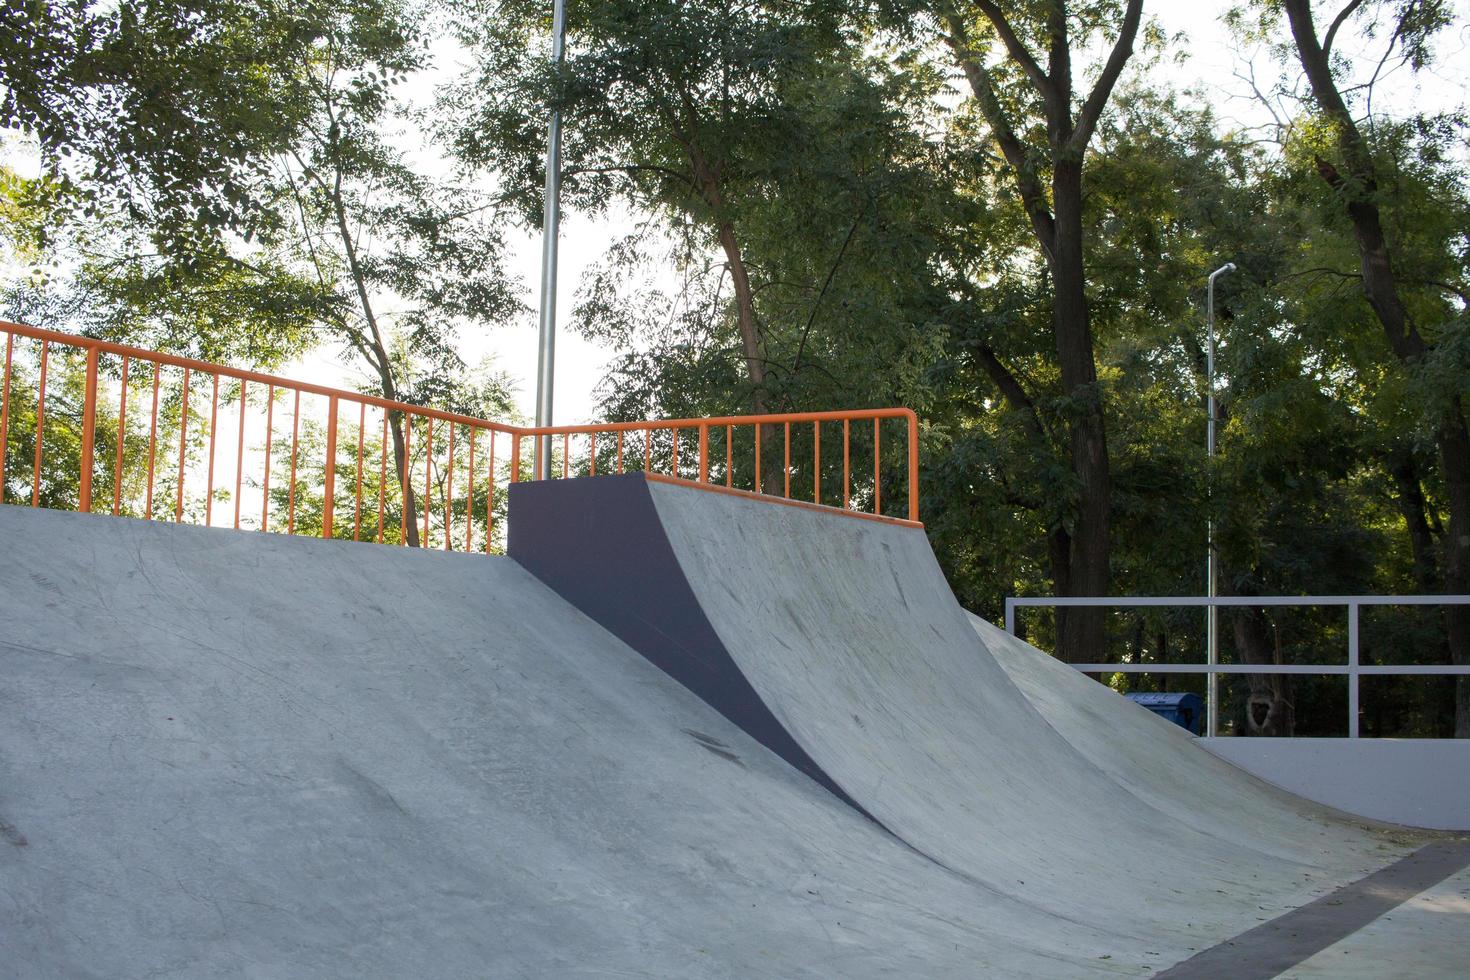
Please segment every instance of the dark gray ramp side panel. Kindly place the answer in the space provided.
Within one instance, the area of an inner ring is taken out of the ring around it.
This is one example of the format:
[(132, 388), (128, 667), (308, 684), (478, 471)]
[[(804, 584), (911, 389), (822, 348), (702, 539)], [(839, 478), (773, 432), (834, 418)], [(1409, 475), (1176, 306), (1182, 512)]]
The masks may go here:
[(701, 609), (664, 531), (642, 472), (614, 476), (516, 483), (510, 486), (507, 554), (585, 614), (618, 637), (772, 751), (863, 814), (872, 817), (828, 776), (779, 722), (737, 666)]

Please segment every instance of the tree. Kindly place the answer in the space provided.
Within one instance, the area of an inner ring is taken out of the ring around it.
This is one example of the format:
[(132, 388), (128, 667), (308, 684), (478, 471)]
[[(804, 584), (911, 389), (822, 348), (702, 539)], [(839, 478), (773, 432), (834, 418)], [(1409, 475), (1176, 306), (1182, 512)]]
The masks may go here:
[[(1463, 265), (1457, 270), (1460, 282), (1417, 282), (1397, 257), (1390, 215), (1405, 204), (1400, 188), (1384, 177), (1396, 167), (1370, 118), (1355, 114), (1338, 80), (1350, 66), (1334, 58), (1334, 43), (1344, 25), (1355, 19), (1382, 19), (1390, 30), (1383, 61), (1395, 56), (1412, 68), (1420, 68), (1431, 56), (1430, 40), (1449, 20), (1449, 7), (1438, 0), (1395, 0), (1381, 4), (1350, 0), (1333, 15), (1325, 34), (1319, 37), (1310, 0), (1280, 0), (1279, 10), (1286, 16), (1295, 50), (1323, 123), (1310, 161), (1350, 225), (1359, 260), (1358, 276), (1363, 296), (1381, 328), (1384, 341), (1417, 392), (1435, 444), (1449, 512), (1449, 529), (1443, 540), (1443, 584), (1451, 593), (1470, 593), (1470, 432), (1464, 403), (1467, 397)], [(1455, 664), (1470, 665), (1470, 607), (1450, 606), (1446, 612), (1450, 650)], [(1470, 738), (1470, 677), (1458, 679), (1456, 735)], [(1279, 9), (1273, 4), (1264, 4), (1268, 16)]]
[[(401, 112), (392, 89), (410, 71), (423, 67), (423, 37), (411, 9), (391, 2), (369, 15), (345, 17), (327, 35), (308, 71), (304, 91), (307, 106), (302, 139), (277, 161), (277, 205), (289, 214), (270, 244), (316, 281), (322, 327), (369, 367), (381, 396), (478, 415), (503, 413), (507, 406), (503, 391), (489, 403), (468, 404), (452, 396), (470, 390), (457, 382), (465, 369), (454, 344), (454, 323), (499, 324), (522, 310), (502, 270), (500, 232), (492, 223), (495, 202), (467, 188), (437, 183), (415, 171), (379, 131)], [(407, 464), (402, 416), (390, 412), (395, 463), (400, 473)], [(418, 530), (409, 523), (409, 544), (418, 545)], [(407, 507), (413, 510), (413, 489), (408, 489)]]
[[(1113, 89), (1132, 55), (1140, 24), (1143, 0), (1129, 0), (1120, 14), (1117, 3), (1070, 5), (1064, 0), (1024, 4), (1008, 13), (989, 0), (978, 0), (969, 8), (944, 3), (931, 10), (1009, 168), (1011, 180), (1048, 270), (1052, 329), (1061, 384), (1071, 402), (1066, 423), (1075, 508), (1072, 518), (1050, 529), (1051, 571), (1056, 593), (1063, 596), (1107, 595), (1110, 587), (1110, 513), (1112, 488), (1103, 398), (1098, 381), (1094, 331), (1088, 307), (1083, 182), (1088, 149)], [(1096, 657), (1104, 644), (1103, 610), (1079, 609), (1059, 612), (1058, 652), (1065, 660), (1084, 661)], [(1079, 104), (1073, 73), (1074, 47), (1111, 32), (1110, 52)], [(1023, 386), (996, 357), (984, 358), (1009, 401), (1022, 411), (1030, 411)], [(999, 64), (988, 56), (997, 42), (1006, 54)], [(1039, 61), (1031, 47), (1036, 43), (1046, 52)]]
[(0, 8), (0, 130), (16, 130), (35, 140), (47, 175), (66, 184), (74, 202), (94, 217), (119, 206), (134, 220), (150, 224), (156, 240), (192, 244), (224, 227), (249, 233), (259, 216), (251, 190), (262, 162), (290, 129), (294, 105), (277, 82), (282, 68), (302, 62), (316, 39), (317, 18), (325, 6), (238, 0), (128, 0), (110, 5), (76, 0), (17, 0)]
[(544, 34), (542, 5), (516, 2), (477, 6), (463, 20), (465, 40), (478, 52), (477, 76), (449, 101), (459, 119), (455, 141), (461, 160), (505, 172), (520, 187), (527, 217), (539, 213), (538, 186), (545, 107), (554, 103), (564, 113), (563, 192), (568, 205), (600, 208), (614, 195), (698, 234), (724, 256), (751, 406), (760, 414), (771, 402), (765, 329), (757, 314), (756, 287), (742, 228), (746, 210), (780, 187), (781, 165), (803, 149), (800, 111), (793, 105), (811, 79), (823, 73), (823, 61), (848, 59), (834, 4), (798, 7), (756, 0), (741, 3), (632, 0), (576, 5), (568, 13), (569, 53), (563, 70), (554, 78), (534, 55)]

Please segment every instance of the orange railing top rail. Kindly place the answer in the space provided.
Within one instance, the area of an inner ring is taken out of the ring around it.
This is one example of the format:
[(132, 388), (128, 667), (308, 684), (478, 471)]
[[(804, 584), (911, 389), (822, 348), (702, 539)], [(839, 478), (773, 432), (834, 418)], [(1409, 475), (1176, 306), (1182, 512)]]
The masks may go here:
[[(492, 433), (490, 495), (494, 494), (493, 435), (499, 433), (511, 438), (510, 483), (518, 479), (521, 442), (525, 437), (561, 437), (564, 474), (569, 473), (570, 439), (575, 434), (588, 436), (590, 472), (596, 474), (598, 434), (616, 434), (618, 442), (617, 469), (623, 470), (623, 439), (626, 432), (645, 432), (645, 469), (651, 469), (652, 432), (672, 432), (672, 477), (679, 478), (679, 434), (698, 433), (698, 479), (687, 482), (710, 484), (712, 458), (709, 447), (710, 433), (725, 430), (725, 489), (731, 489), (734, 429), (754, 429), (754, 493), (776, 500), (791, 498), (792, 424), (813, 427), (813, 504), (821, 504), (821, 424), (842, 423), (842, 511), (848, 511), (852, 422), (872, 422), (872, 516), (882, 516), (879, 421), (902, 419), (907, 435), (907, 521), (918, 521), (918, 447), (916, 414), (906, 408), (782, 413), (535, 427), (501, 423), (376, 396), (82, 336), (0, 321), (0, 333), (6, 333), (3, 404), (0, 408), (0, 496), (3, 490), (6, 430), (11, 414), (11, 359), (15, 336), (42, 342), (36, 428), (35, 469), (39, 488), (42, 455), (41, 434), (45, 397), (46, 344), (85, 350), (87, 358), (82, 434), (82, 459), (92, 460), (98, 392), (98, 355), (107, 354), (123, 358), (123, 414), (126, 410), (126, 369), (129, 359), (154, 365), (154, 422), (157, 426), (157, 366), (184, 369), (184, 397), (187, 402), (189, 371), (215, 377), (209, 432), (211, 493), (219, 377), (291, 392), (303, 393), (328, 399), (324, 536), (331, 536), (338, 406), (341, 401), (384, 411), (385, 460), (387, 412), (429, 420), (428, 439), (433, 440), (433, 421), (449, 424), (450, 495), (453, 487), (454, 426)], [(780, 426), (783, 434), (783, 494), (766, 493), (762, 483), (762, 430)], [(92, 473), (83, 465), (80, 477), (80, 510), (90, 510)], [(361, 511), (362, 477), (362, 432), (358, 434), (358, 507)], [(180, 432), (179, 495), (182, 502), (184, 433)], [(473, 445), (471, 441), (469, 510), (473, 510)], [(153, 446), (150, 440), (148, 488), (152, 500)], [(244, 390), (242, 386), (239, 426), (243, 437), (245, 413)], [(407, 501), (408, 473), (396, 473)], [(295, 486), (295, 437), (292, 433), (292, 490)], [(425, 465), (426, 480), (433, 464), (431, 442)], [(118, 447), (118, 466), (121, 473), (122, 448)], [(265, 474), (269, 493), (269, 459)], [(429, 526), (427, 504), (423, 526)], [(236, 491), (241, 479), (237, 467)]]

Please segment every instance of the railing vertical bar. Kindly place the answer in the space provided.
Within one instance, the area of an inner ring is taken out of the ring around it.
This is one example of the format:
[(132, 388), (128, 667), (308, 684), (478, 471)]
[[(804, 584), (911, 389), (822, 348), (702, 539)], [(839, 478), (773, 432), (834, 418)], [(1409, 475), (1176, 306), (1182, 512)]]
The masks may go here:
[(909, 504), (908, 520), (916, 522), (919, 520), (919, 468), (917, 419), (912, 413), (907, 416), (908, 426), (908, 454)]
[(784, 425), (784, 435), (783, 446), (784, 450), (783, 463), (784, 485), (783, 494), (788, 500), (791, 496), (791, 440), (790, 436), (791, 424), (788, 420)]
[(87, 350), (85, 388), (83, 406), (83, 428), (80, 465), (79, 494), (79, 511), (91, 512), (92, 488), (95, 466), (95, 432), (99, 350), (95, 347), (88, 346)]
[(596, 431), (589, 433), (589, 476), (596, 476)]
[(617, 463), (618, 473), (621, 474), (624, 472), (623, 465), (623, 454), (624, 432), (620, 429), (617, 433)]
[(493, 538), (493, 522), (495, 499), (495, 448), (497, 432), (490, 430), (490, 444), (488, 454), (487, 479), (487, 511), (485, 553), (490, 554)]
[(356, 491), (354, 517), (353, 540), (360, 541), (360, 527), (362, 507), (363, 487), (363, 469), (365, 445), (365, 422), (366, 402), (361, 400), (360, 405), (356, 459)]
[(205, 527), (210, 526), (212, 517), (213, 480), (216, 449), (219, 375), (215, 372), (212, 377), (210, 426), (207, 470)]
[[(129, 379), (129, 357), (123, 354), (121, 364), (121, 377), (118, 431), (115, 458), (113, 515), (119, 515), (121, 507), (121, 494), (123, 479), (124, 448), (125, 444), (127, 400)], [(0, 434), (0, 448), (4, 443), (4, 437)], [(0, 487), (3, 487), (3, 476), (0, 476)]]
[(850, 500), (850, 420), (844, 418), (843, 423), (843, 482), (842, 509), (848, 509)]
[(245, 420), (247, 408), (247, 382), (241, 378), (240, 417), (237, 436), (237, 456), (236, 479), (234, 498), (234, 529), (240, 529), (241, 501), (243, 478), (243, 457), (245, 442)]
[(820, 420), (813, 423), (814, 435), (814, 503), (820, 505), (820, 483), (821, 471), (820, 462), (821, 456), (820, 452), (821, 426)]
[(432, 493), (433, 416), (428, 416), (425, 440), (426, 450), (422, 541), (420, 546), (425, 549), (431, 548), (431, 541), (429, 532), (431, 515)]
[(782, 460), (781, 472), (785, 474), (785, 485), (782, 491), (786, 498), (791, 498), (791, 423), (787, 422), (783, 444), (785, 449), (785, 456)]
[(881, 515), (881, 419), (875, 417), (873, 421), (874, 427), (874, 507), (873, 514)]
[(754, 489), (757, 494), (762, 493), (762, 426), (758, 422), (754, 427)]
[(268, 387), (266, 436), (264, 456), (263, 491), (261, 529), (262, 533), (268, 531), (268, 524), (270, 501), (270, 472), (272, 460), (273, 436), (273, 413), (275, 398), (275, 385), (271, 383)]
[(153, 520), (152, 508), (155, 477), (155, 459), (161, 363), (154, 362), (152, 381), (152, 405), (151, 412), (145, 507), (145, 520)]
[(733, 487), (733, 425), (725, 425), (725, 445), (726, 451), (725, 478), (725, 484), (727, 488)]
[(709, 424), (701, 424), (698, 429), (699, 441), (699, 459), (698, 482), (703, 483), (708, 482), (709, 472)]
[(644, 472), (651, 472), (651, 438), (652, 430), (648, 428), (645, 432), (645, 449)]
[(467, 477), (468, 481), (466, 519), (466, 537), (465, 550), (467, 554), (473, 551), (472, 540), (474, 524), (473, 513), (474, 489), (475, 489), (474, 466), (477, 431), (475, 427), (467, 427), (470, 439), (467, 466)]
[(386, 483), (386, 465), (388, 445), (390, 436), (389, 427), (388, 410), (384, 409), (382, 413), (382, 431), (380, 447), (380, 477), (378, 486), (377, 505), (376, 543), (382, 544), (384, 537), (384, 526)]
[(182, 521), (184, 492), (187, 424), (190, 410), (189, 393), (190, 369), (185, 366), (182, 385), (178, 477), (178, 481), (176, 497), (176, 521)]
[(512, 440), (511, 459), (509, 482), (514, 483), (518, 482), (519, 478), (520, 452), (521, 433), (511, 433)]
[(39, 492), (40, 488), (45, 395), (48, 367), (49, 341), (43, 340), (38, 387), (34, 460), (33, 469), (33, 483), (32, 506), (39, 507)]
[(1016, 607), (1012, 597), (1006, 597), (1004, 600), (1004, 631), (1016, 636)]
[(6, 349), (3, 373), (3, 382), (0, 382), (0, 503), (4, 503), (5, 489), (5, 475), (8, 452), (8, 430), (10, 399), (11, 373), (14, 339), (14, 334), (7, 331)]
[(288, 535), (294, 534), (294, 505), (297, 483), (297, 472), (299, 437), (300, 405), (300, 389), (294, 389), (292, 439), (290, 457), (290, 466), (288, 496)]
[(449, 436), (447, 460), (446, 491), (444, 497), (444, 551), (452, 551), (452, 522), (453, 480), (454, 471), (453, 467), (456, 426), (451, 422), (449, 426)]
[(1348, 605), (1348, 669), (1348, 738), (1359, 739), (1360, 729), (1360, 690), (1359, 686), (1360, 648), (1359, 628), (1360, 624), (1360, 608), (1358, 603), (1351, 601)]
[(339, 409), (338, 397), (334, 395), (328, 398), (328, 415), (325, 454), (324, 491), (322, 522), (322, 538), (327, 539), (333, 538), (335, 501), (335, 471)]

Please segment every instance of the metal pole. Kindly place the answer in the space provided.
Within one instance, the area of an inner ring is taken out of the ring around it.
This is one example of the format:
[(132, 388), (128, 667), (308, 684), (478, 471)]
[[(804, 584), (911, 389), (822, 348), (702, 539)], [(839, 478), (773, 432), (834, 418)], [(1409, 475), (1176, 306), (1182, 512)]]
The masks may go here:
[[(554, 362), (559, 218), (561, 139), (561, 120), (559, 110), (553, 109), (549, 114), (545, 180), (542, 269), (540, 303), (536, 416), (537, 428), (551, 426), (553, 417)], [(554, 68), (559, 70), (564, 58), (565, 36), (565, 0), (554, 0), (552, 36), (552, 60)], [(548, 479), (551, 474), (551, 436), (541, 435), (535, 439), (535, 479)]]
[[(1212, 507), (1212, 463), (1216, 446), (1215, 354), (1216, 346), (1214, 304), (1215, 280), (1220, 276), (1236, 270), (1234, 263), (1227, 263), (1209, 275), (1207, 290), (1207, 458), (1211, 461), (1207, 468), (1207, 507)], [(1218, 665), (1218, 608), (1212, 604), (1207, 607), (1207, 661), (1212, 671), (1207, 675), (1207, 737), (1215, 737), (1218, 733), (1219, 700), (1218, 695), (1218, 676), (1212, 669)], [(1207, 517), (1207, 597), (1212, 600), (1217, 597), (1217, 557), (1213, 533), (1213, 514), (1211, 509)]]

